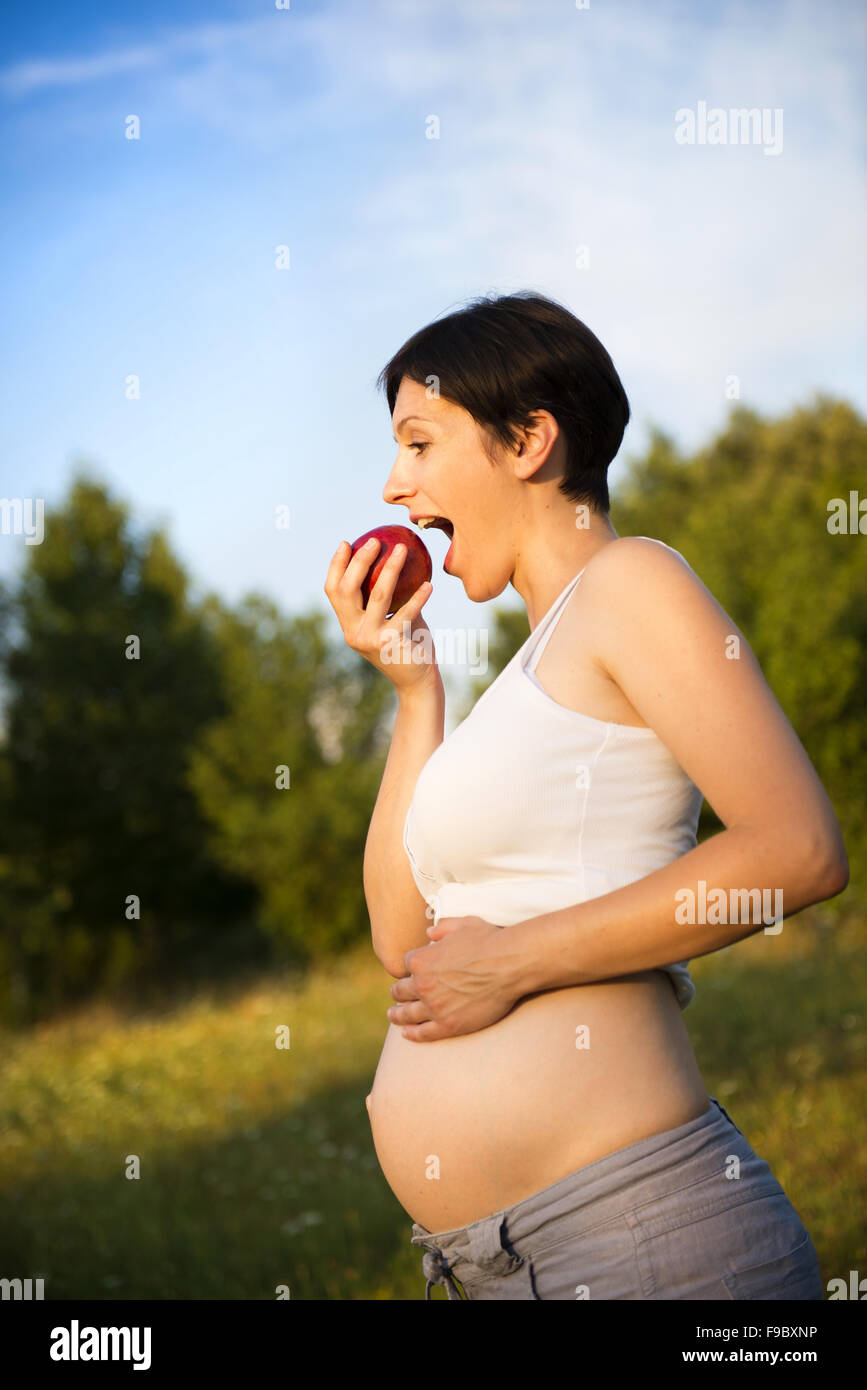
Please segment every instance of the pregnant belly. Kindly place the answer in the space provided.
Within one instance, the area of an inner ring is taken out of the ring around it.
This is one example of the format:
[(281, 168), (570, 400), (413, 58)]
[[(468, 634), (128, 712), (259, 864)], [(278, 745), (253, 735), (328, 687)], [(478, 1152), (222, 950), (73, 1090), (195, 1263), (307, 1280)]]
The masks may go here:
[(373, 1140), (384, 1177), (411, 1218), (434, 1233), (462, 1226), (510, 1206), (592, 1161), (649, 1135), (669, 1129), (705, 1112), (709, 1100), (669, 978), (663, 971), (652, 971), (597, 983), (542, 992), (523, 999), (501, 1021), (474, 1033), (428, 1042), (405, 1040), (396, 1024), (389, 1026), (368, 1104)]

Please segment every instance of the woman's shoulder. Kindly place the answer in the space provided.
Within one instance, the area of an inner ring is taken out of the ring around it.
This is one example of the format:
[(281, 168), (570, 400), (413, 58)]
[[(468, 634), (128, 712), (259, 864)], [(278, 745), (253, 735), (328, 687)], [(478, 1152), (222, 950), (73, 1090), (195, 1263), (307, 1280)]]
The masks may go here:
[(585, 568), (580, 585), (585, 618), (601, 648), (608, 650), (612, 644), (640, 634), (646, 639), (661, 627), (713, 631), (715, 641), (721, 624), (731, 631), (732, 621), (683, 555), (667, 543), (645, 536), (618, 537), (597, 552)]
[(593, 566), (598, 569), (605, 568), (607, 572), (622, 566), (631, 571), (650, 566), (662, 572), (673, 563), (683, 565), (691, 571), (691, 567), (681, 552), (662, 541), (648, 536), (621, 536), (603, 547), (593, 558)]
[(641, 592), (647, 600), (652, 594), (660, 603), (675, 602), (691, 593), (696, 596), (700, 592), (710, 598), (706, 588), (682, 553), (662, 541), (646, 536), (628, 536), (615, 539), (596, 552), (585, 568), (579, 587), (583, 589), (585, 600), (599, 599), (604, 607), (621, 601), (631, 609)]

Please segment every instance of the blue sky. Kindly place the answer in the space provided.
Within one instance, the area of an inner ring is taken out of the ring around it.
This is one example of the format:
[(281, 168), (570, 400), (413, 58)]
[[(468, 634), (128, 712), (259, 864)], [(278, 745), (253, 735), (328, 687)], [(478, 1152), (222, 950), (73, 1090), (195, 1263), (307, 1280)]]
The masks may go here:
[[(823, 389), (867, 408), (864, 342), (864, 8), (856, 3), (592, 3), (581, 11), (568, 0), (292, 0), (292, 4), (184, 3), (7, 6), (0, 76), (1, 162), (6, 205), (0, 235), (5, 313), (0, 420), (0, 494), (45, 498), (46, 528), (79, 460), (105, 478), (144, 522), (162, 522), (197, 584), (232, 599), (262, 589), (292, 612), (319, 604), (334, 619), (321, 587), (337, 541), (406, 515), (380, 497), (395, 452), (386, 405), (373, 386), (382, 364), (418, 327), (477, 293), (532, 288), (557, 297), (588, 323), (613, 355), (634, 411), (620, 459), (643, 450), (652, 421), (689, 449), (724, 423), (726, 377), (737, 374), (743, 401), (772, 414)], [(774, 156), (758, 145), (676, 143), (675, 111), (706, 106), (782, 109), (782, 149)], [(447, 538), (432, 534), (435, 592), (424, 612), (430, 626), (479, 626), (487, 617), (440, 568)], [(26, 551), (21, 537), (0, 536), (0, 574), (11, 574)], [(290, 507), (290, 530), (274, 527), (276, 506)], [(276, 246), (290, 246), (289, 269), (275, 268)], [(125, 398), (127, 376), (139, 376), (141, 399)], [(140, 118), (140, 140), (124, 137), (129, 115)], [(440, 139), (424, 136), (429, 115), (440, 117)], [(576, 246), (589, 246), (589, 266), (576, 266)]]

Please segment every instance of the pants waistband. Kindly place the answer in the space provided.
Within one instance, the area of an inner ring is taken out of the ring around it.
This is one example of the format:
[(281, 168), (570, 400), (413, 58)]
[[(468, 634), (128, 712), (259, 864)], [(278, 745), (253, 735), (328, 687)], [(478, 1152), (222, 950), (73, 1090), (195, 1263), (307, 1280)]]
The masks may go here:
[(523, 1244), (532, 1236), (534, 1244), (543, 1235), (546, 1221), (560, 1216), (567, 1202), (571, 1229), (576, 1235), (613, 1219), (623, 1212), (661, 1195), (660, 1176), (667, 1173), (668, 1193), (720, 1174), (720, 1151), (740, 1157), (743, 1175), (772, 1194), (783, 1191), (766, 1162), (758, 1157), (722, 1105), (711, 1095), (705, 1113), (674, 1128), (647, 1137), (587, 1165), (510, 1207), (463, 1227), (434, 1233), (414, 1221), (412, 1243), (426, 1248), (432, 1257), (427, 1277), (437, 1283), (455, 1257), (494, 1268), (513, 1259), (510, 1250), (521, 1256), (529, 1249)]

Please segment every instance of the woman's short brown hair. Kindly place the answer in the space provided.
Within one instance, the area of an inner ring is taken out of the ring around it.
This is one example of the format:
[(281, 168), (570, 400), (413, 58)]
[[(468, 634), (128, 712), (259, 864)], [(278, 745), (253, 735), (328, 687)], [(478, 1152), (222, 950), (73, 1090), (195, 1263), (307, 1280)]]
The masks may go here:
[(391, 414), (403, 376), (424, 386), (435, 378), (439, 395), (467, 410), (488, 435), (490, 440), (512, 448), (517, 442), (515, 427), (528, 427), (534, 412), (543, 409), (552, 413), (567, 442), (567, 464), (559, 489), (571, 500), (605, 512), (609, 510), (607, 469), (619, 450), (630, 413), (628, 400), (609, 354), (588, 327), (560, 303), (530, 290), (508, 295), (481, 295), (458, 310), (435, 320), (409, 338), (378, 375), (377, 388), (385, 390)]

